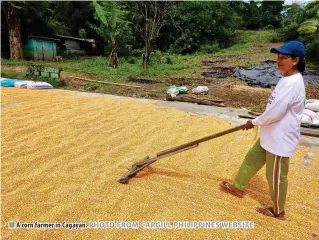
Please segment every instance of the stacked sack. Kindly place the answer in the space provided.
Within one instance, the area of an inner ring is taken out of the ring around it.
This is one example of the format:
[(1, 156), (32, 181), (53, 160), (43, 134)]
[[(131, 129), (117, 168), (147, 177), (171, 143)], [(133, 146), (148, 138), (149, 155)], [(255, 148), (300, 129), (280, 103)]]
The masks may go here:
[(302, 118), (301, 123), (302, 126), (313, 127), (319, 128), (319, 100), (313, 99), (309, 99), (311, 100), (307, 100), (306, 103)]
[(14, 87), (21, 88), (27, 88), (28, 84), (34, 83), (34, 81), (18, 81), (20, 82), (15, 82), (14, 85)]
[(6, 87), (14, 87), (14, 84), (17, 82), (22, 82), (22, 80), (15, 79), (1, 78), (0, 80), (1, 86)]
[(45, 82), (25, 81), (17, 79), (1, 78), (0, 79), (1, 86), (6, 87), (15, 87), (19, 88), (38, 89), (53, 89), (54, 87), (50, 84), (46, 82)]
[(24, 81), (20, 82), (15, 82), (14, 85), (15, 87), (20, 88), (37, 89), (52, 89), (53, 87), (52, 85), (46, 82), (41, 82), (27, 81)]

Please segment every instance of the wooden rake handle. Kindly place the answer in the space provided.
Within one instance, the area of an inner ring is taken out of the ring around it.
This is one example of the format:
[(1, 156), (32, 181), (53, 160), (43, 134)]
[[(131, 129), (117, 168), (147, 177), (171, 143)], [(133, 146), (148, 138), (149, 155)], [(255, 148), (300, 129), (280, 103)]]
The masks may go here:
[(197, 140), (180, 145), (169, 149), (167, 149), (157, 153), (157, 156), (165, 155), (165, 154), (180, 150), (181, 149), (189, 147), (212, 139), (226, 135), (239, 130), (244, 129), (242, 128), (246, 125), (244, 124), (221, 132), (211, 135), (205, 137)]
[(242, 129), (244, 128), (245, 124), (244, 124), (215, 134), (207, 136), (203, 138), (183, 144), (172, 148), (167, 149), (157, 153), (156, 157), (152, 158), (146, 157), (142, 160), (132, 165), (128, 172), (121, 176), (118, 182), (122, 183), (126, 183), (140, 171), (151, 164), (162, 158), (170, 156), (196, 147), (201, 143), (209, 140), (229, 134)]

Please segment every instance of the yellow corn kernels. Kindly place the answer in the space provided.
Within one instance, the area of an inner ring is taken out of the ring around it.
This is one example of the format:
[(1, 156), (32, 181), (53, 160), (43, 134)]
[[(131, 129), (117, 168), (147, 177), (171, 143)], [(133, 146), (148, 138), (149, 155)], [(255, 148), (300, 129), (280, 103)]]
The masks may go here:
[[(2, 88), (2, 164), (1, 168), (2, 208), (2, 239), (314, 239), (319, 236), (318, 227), (318, 177), (319, 155), (318, 148), (299, 146), (291, 159), (288, 177), (289, 182), (286, 206), (287, 220), (281, 221), (263, 216), (256, 212), (255, 207), (272, 205), (265, 174), (265, 167), (253, 178), (246, 189), (247, 195), (242, 200), (220, 191), (219, 182), (223, 180), (233, 180), (247, 152), (255, 141), (253, 130), (236, 132), (201, 144), (196, 148), (160, 160), (141, 172), (126, 185), (120, 184), (116, 181), (131, 165), (147, 156), (154, 157), (155, 153), (233, 127), (229, 122), (213, 117), (186, 113), (173, 108), (161, 107), (135, 100), (119, 100), (108, 97), (80, 97), (74, 92), (64, 91)], [(63, 230), (8, 229), (8, 221), (33, 222), (62, 222), (127, 221), (254, 221), (255, 229), (192, 229), (186, 230), (168, 229), (97, 229)], [(309, 164), (304, 166), (304, 157), (308, 152), (312, 152)]]

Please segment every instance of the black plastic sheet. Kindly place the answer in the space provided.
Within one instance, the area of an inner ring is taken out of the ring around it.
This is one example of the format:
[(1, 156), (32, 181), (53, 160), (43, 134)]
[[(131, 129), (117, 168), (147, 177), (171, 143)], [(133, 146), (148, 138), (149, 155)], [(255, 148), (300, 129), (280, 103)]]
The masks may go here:
[[(282, 76), (280, 72), (278, 71), (277, 64), (272, 62), (264, 62), (260, 64), (250, 68), (243, 68), (237, 67), (233, 76), (242, 80), (246, 81), (249, 85), (254, 86), (268, 87), (275, 86), (278, 82)], [(306, 69), (307, 70), (302, 73), (305, 84), (319, 84), (319, 72), (314, 70), (310, 70)]]

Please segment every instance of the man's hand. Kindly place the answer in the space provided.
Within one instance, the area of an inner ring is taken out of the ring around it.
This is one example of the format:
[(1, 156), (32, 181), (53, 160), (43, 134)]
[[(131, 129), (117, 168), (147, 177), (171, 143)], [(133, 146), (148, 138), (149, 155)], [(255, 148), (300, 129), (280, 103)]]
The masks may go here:
[(244, 125), (243, 130), (248, 130), (255, 127), (254, 126), (252, 123), (253, 122), (249, 120), (248, 122), (247, 120), (245, 127)]

